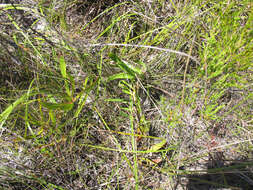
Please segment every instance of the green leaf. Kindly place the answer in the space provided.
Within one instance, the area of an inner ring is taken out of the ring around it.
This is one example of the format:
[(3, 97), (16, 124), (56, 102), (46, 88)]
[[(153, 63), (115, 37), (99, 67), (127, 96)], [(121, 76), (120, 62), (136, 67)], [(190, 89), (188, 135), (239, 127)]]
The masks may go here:
[(118, 85), (119, 85), (119, 87), (126, 89), (133, 90), (133, 89), (132, 85), (127, 82), (128, 81), (121, 80)]
[(76, 90), (75, 86), (75, 82), (74, 77), (69, 74), (68, 76), (70, 81), (72, 90), (72, 94), (71, 97), (73, 97), (74, 91), (75, 88)]
[(82, 109), (85, 104), (86, 101), (88, 97), (88, 96), (87, 92), (85, 95), (86, 88), (89, 80), (89, 77), (86, 77), (84, 84), (83, 90), (76, 96), (77, 100), (79, 97), (78, 107), (74, 115), (74, 118), (77, 118), (80, 113)]
[(66, 70), (66, 64), (65, 60), (63, 56), (62, 55), (59, 59), (59, 61), (60, 65), (59, 65), (61, 73), (64, 79), (65, 84), (65, 88), (66, 92), (70, 97), (71, 95), (67, 79), (68, 78)]
[(54, 110), (58, 109), (62, 110), (67, 111), (71, 110), (73, 108), (73, 104), (72, 102), (68, 103), (55, 103), (41, 102), (42, 106), (43, 106), (49, 109), (50, 110)]
[(157, 151), (163, 147), (166, 143), (167, 142), (164, 138), (161, 142), (154, 145), (148, 150), (151, 151)]
[(109, 57), (114, 61), (115, 61), (122, 70), (133, 77), (135, 77), (135, 74), (142, 74), (142, 72), (140, 68), (134, 67), (130, 64), (126, 62), (121, 60), (118, 56), (115, 55), (117, 54), (111, 53), (110, 52)]
[(118, 17), (114, 20), (113, 20), (112, 24), (109, 25), (105, 30), (100, 33), (100, 35), (95, 39), (97, 40), (102, 36), (114, 26), (115, 24), (123, 19), (128, 18), (132, 16), (136, 15), (136, 13), (132, 13), (128, 14), (125, 14)]
[(60, 66), (60, 70), (63, 77), (63, 78), (67, 78), (66, 69), (66, 64), (63, 56), (62, 55), (59, 59)]
[[(93, 90), (95, 86), (98, 82), (98, 80), (93, 81), (92, 79), (91, 81), (89, 77), (87, 77), (85, 81), (84, 86), (82, 91), (78, 96), (77, 94), (76, 98), (79, 98), (78, 107), (74, 115), (74, 118), (77, 118), (84, 106), (87, 100), (88, 96), (91, 91), (92, 90)], [(90, 86), (87, 86), (89, 80), (90, 84), (91, 82)]]
[(63, 14), (59, 15), (61, 28), (62, 28), (66, 31), (68, 29), (68, 25), (67, 25), (65, 16), (66, 15)]
[(77, 130), (75, 128), (71, 130), (70, 133), (70, 137), (75, 137), (77, 133)]
[(50, 110), (49, 113), (49, 115), (53, 125), (54, 127), (56, 124), (56, 119), (55, 112), (52, 110)]
[(110, 98), (112, 99), (105, 99), (105, 101), (112, 102), (116, 102), (127, 103), (129, 102), (123, 99), (115, 98), (116, 99)]
[(123, 80), (121, 80), (118, 85), (121, 89), (122, 87), (122, 91), (127, 94), (130, 95), (132, 95), (132, 90), (133, 90), (131, 85), (125, 81)]
[(27, 97), (27, 94), (25, 94), (19, 98), (13, 103), (4, 110), (0, 115), (0, 128), (2, 127), (10, 114), (14, 109), (16, 107), (20, 104), (24, 102)]
[(119, 74), (115, 74), (109, 77), (108, 80), (109, 81), (115, 80), (118, 79), (134, 79), (134, 76), (124, 73), (117, 73)]
[(209, 80), (216, 77), (224, 72), (222, 71), (224, 70), (219, 70), (217, 71), (212, 73), (207, 79)]

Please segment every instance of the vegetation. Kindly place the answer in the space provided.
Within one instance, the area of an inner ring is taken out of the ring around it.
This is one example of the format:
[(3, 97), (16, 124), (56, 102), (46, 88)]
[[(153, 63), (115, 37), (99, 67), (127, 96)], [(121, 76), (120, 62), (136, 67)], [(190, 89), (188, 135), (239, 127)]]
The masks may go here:
[(253, 107), (252, 22), (252, 3), (248, 0), (219, 0), (215, 1), (195, 0), (155, 0), (151, 1), (139, 0), (109, 0), (105, 1), (77, 0), (23, 0), (17, 1), (1, 0), (0, 11), (0, 189), (76, 189), (216, 189), (253, 189), (252, 165)]

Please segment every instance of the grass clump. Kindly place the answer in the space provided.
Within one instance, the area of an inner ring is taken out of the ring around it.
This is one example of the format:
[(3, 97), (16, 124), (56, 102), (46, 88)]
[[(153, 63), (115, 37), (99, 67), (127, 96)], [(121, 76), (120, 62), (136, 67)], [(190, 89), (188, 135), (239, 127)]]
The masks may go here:
[(251, 189), (253, 185), (252, 180), (252, 91), (252, 9), (250, 1), (167, 1), (163, 0), (147, 1), (78, 1), (74, 0), (44, 1), (23, 0), (18, 2), (2, 1), (0, 5), (1, 22), (0, 29), (0, 76), (0, 144), (0, 187), (4, 189), (208, 189), (212, 188)]

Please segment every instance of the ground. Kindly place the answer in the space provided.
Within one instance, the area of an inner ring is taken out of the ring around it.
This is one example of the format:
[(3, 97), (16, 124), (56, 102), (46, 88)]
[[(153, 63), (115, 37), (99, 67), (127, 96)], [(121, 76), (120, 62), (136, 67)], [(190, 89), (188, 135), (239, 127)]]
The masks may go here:
[(113, 0), (108, 1), (68, 0), (48, 1), (42, 0), (0, 0), (0, 189), (69, 189), (73, 190), (92, 189), (186, 189), (190, 190), (201, 189), (253, 189), (252, 160), (253, 99), (252, 78), (252, 17), (252, 3), (248, 0), (191, 1), (183, 0), (135, 0)]

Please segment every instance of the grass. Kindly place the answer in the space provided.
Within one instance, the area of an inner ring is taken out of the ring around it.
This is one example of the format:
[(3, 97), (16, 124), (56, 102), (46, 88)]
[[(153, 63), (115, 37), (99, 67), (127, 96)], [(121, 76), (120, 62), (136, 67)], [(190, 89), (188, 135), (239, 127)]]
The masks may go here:
[(170, 1), (165, 0), (143, 1), (123, 1), (119, 0), (101, 1), (58, 0), (60, 1), (23, 0), (16, 4), (3, 1), (0, 5), (0, 61), (0, 182), (0, 189), (197, 189), (212, 189), (216, 188), (239, 189), (251, 189), (253, 185), (252, 166), (252, 115), (253, 111), (252, 70), (252, 4), (249, 0), (215, 1)]

